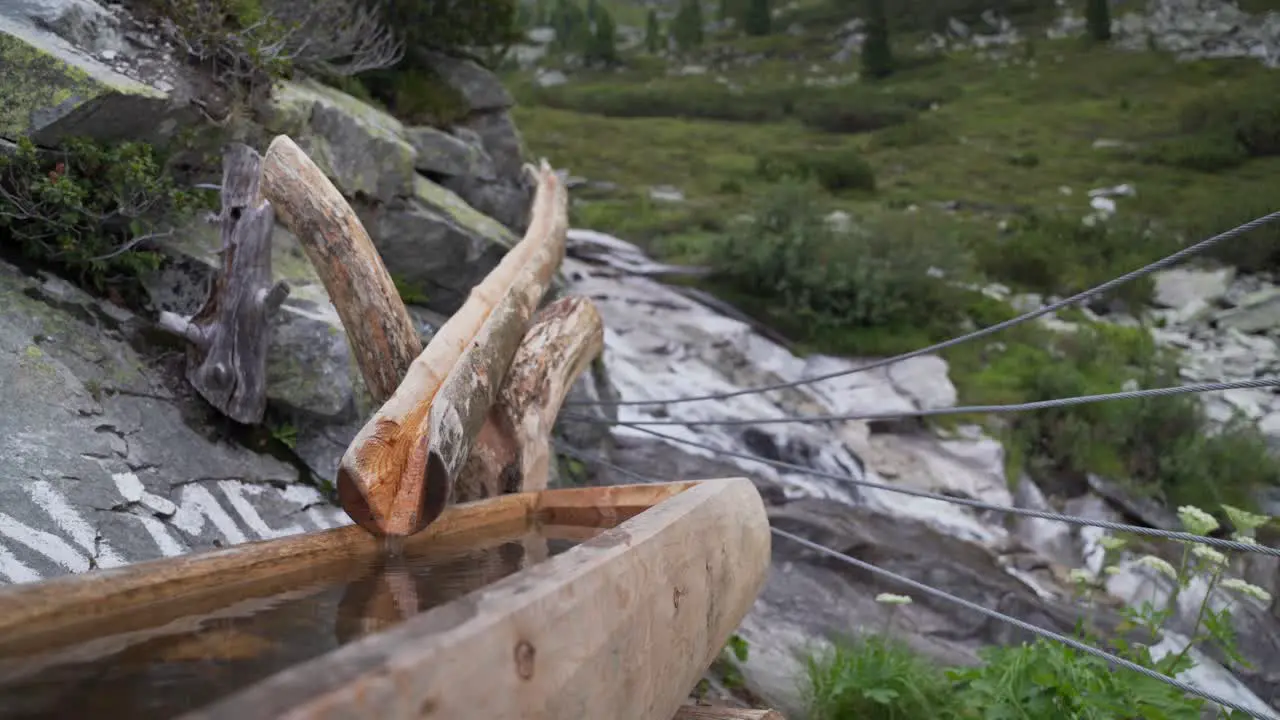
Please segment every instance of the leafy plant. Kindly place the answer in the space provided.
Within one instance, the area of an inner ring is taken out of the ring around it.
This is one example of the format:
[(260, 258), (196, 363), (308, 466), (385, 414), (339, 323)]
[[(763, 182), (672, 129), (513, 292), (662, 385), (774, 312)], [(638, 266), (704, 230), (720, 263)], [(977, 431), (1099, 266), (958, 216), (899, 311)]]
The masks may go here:
[[(1187, 695), (1158, 679), (1115, 667), (1098, 657), (1045, 638), (1015, 646), (987, 648), (981, 652), (982, 663), (974, 667), (943, 669), (926, 661), (887, 633), (837, 642), (830, 651), (808, 657), (805, 668), (810, 710), (815, 720), (860, 720), (864, 718), (928, 718), (978, 720), (1073, 718), (1104, 720), (1123, 717), (1138, 720), (1199, 720), (1207, 709), (1204, 699)], [(1237, 650), (1230, 606), (1214, 611), (1206, 594), (1190, 637), (1181, 649), (1156, 659), (1150, 651), (1150, 643), (1129, 641), (1132, 632), (1151, 641), (1160, 637), (1174, 613), (1180, 595), (1197, 579), (1205, 579), (1211, 591), (1218, 587), (1268, 603), (1271, 597), (1261, 589), (1226, 575), (1226, 559), (1218, 552), (1200, 544), (1185, 544), (1179, 568), (1151, 555), (1136, 561), (1172, 581), (1173, 589), (1158, 606), (1149, 602), (1121, 609), (1124, 621), (1108, 641), (1084, 621), (1074, 635), (1083, 643), (1107, 650), (1142, 667), (1172, 677), (1194, 666), (1190, 649), (1211, 644), (1234, 663), (1245, 664)], [(1184, 506), (1178, 510), (1186, 531), (1202, 536), (1219, 528), (1216, 518), (1194, 506)], [(1234, 520), (1236, 540), (1247, 540), (1270, 518), (1224, 506), (1223, 511)], [(1071, 572), (1079, 598), (1090, 604), (1100, 582), (1082, 569)], [(1107, 553), (1104, 575), (1114, 574), (1125, 540), (1107, 536), (1102, 543)], [(1237, 713), (1218, 712), (1216, 717), (1237, 717)]]
[(61, 151), (41, 151), (24, 138), (11, 156), (0, 156), (0, 240), (29, 259), (59, 266), (101, 290), (108, 281), (131, 277), (158, 266), (160, 255), (148, 248), (149, 242), (172, 232), (165, 227), (198, 207), (195, 196), (178, 189), (148, 145), (136, 142), (105, 146), (85, 140), (68, 140)]

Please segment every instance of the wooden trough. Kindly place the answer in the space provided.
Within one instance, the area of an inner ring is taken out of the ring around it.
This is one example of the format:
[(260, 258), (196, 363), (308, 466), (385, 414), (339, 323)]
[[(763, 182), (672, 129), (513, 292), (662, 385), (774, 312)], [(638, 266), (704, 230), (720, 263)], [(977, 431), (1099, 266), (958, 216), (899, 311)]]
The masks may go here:
[(518, 493), (451, 507), (389, 559), (383, 541), (354, 526), (11, 587), (0, 591), (0, 717), (105, 717), (251, 720), (273, 718), (555, 718), (671, 720), (753, 603), (765, 577), (771, 544), (761, 497), (747, 479), (731, 479)]
[(223, 265), (201, 310), (190, 318), (164, 313), (158, 323), (188, 341), (187, 379), (212, 405), (238, 422), (260, 422), (265, 406), (264, 362), (272, 315), (287, 298), (289, 287), (271, 284), (269, 235), (277, 217), (296, 234), (336, 306), (369, 391), (381, 404), (342, 457), (338, 478), (341, 502), (355, 526), (0, 589), (0, 718), (100, 717), (211, 720), (286, 718), (563, 718), (567, 720), (669, 720), (677, 718), (772, 718), (777, 714), (680, 707), (750, 608), (762, 585), (771, 551), (766, 512), (754, 485), (744, 478), (546, 491), (552, 425), (571, 383), (603, 348), (602, 321), (588, 298), (564, 297), (539, 308), (564, 253), (568, 202), (563, 182), (546, 163), (530, 169), (538, 184), (528, 231), (424, 348), (372, 242), (341, 194), (296, 144), (280, 135), (264, 155), (237, 145), (225, 154), (220, 223)]

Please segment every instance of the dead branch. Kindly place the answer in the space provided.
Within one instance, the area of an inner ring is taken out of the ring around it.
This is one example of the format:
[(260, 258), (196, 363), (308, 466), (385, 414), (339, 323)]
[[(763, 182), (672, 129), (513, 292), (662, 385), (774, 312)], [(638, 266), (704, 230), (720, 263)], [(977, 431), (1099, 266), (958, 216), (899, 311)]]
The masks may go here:
[(262, 159), (251, 147), (234, 143), (225, 152), (220, 215), (223, 267), (216, 273), (203, 306), (190, 320), (165, 311), (159, 318), (159, 326), (188, 339), (186, 378), (208, 402), (232, 419), (247, 424), (261, 422), (266, 406), (266, 356), (269, 339), (269, 319), (290, 292), (286, 282), (272, 283), (271, 237), (276, 217), (271, 204), (259, 196)]
[(267, 0), (266, 11), (290, 30), (283, 43), (294, 64), (310, 72), (331, 77), (346, 77), (370, 70), (385, 68), (397, 64), (404, 55), (404, 46), (385, 24), (379, 10), (365, 3), (346, 0)]
[(368, 389), (378, 403), (389, 401), (421, 351), (421, 340), (381, 258), (357, 216), (340, 193), (312, 160), (288, 136), (280, 135), (271, 142), (263, 162), (262, 192), (278, 210), (282, 223), (295, 234), (318, 273), (340, 317)]
[(483, 424), (534, 311), (562, 258), (567, 230), (567, 194), (562, 181), (544, 161), (539, 171), (531, 223), (524, 237), (472, 292), (463, 307), (442, 327), (425, 350), (413, 361), (395, 393), (360, 431), (344, 455), (338, 474), (338, 491), (346, 512), (358, 523), (377, 534), (409, 535), (423, 528), (435, 518), (451, 498), (454, 481), (470, 453), (472, 442)]
[(516, 352), (501, 391), (474, 443), (470, 456), (455, 485), (456, 502), (463, 502), (505, 493), (537, 491), (546, 488), (551, 456), (551, 431), (560, 408), (574, 381), (604, 349), (603, 323), (593, 303), (585, 297), (565, 297), (547, 306), (538, 313)]

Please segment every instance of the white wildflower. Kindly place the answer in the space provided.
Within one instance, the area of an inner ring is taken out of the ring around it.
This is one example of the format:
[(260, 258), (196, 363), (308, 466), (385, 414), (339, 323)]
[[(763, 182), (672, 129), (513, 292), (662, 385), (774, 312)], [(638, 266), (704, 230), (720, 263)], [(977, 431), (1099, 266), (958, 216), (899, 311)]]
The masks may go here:
[(1093, 579), (1092, 575), (1086, 570), (1079, 568), (1072, 568), (1068, 574), (1071, 581), (1078, 584), (1087, 583), (1091, 582)]
[(1104, 574), (1108, 576), (1113, 576), (1118, 574), (1121, 570), (1116, 566), (1108, 566), (1103, 569)]
[(1161, 558), (1151, 555), (1147, 555), (1140, 558), (1137, 563), (1166, 576), (1173, 580), (1177, 580), (1177, 572), (1171, 564)]
[(1271, 519), (1266, 515), (1254, 513), (1238, 508), (1224, 504), (1222, 506), (1231, 524), (1242, 535), (1252, 535), (1253, 531), (1268, 523)]
[(1272, 599), (1271, 594), (1262, 588), (1237, 578), (1229, 578), (1222, 581), (1221, 586), (1226, 589), (1235, 591), (1259, 600), (1265, 604), (1269, 604)]
[(1235, 533), (1232, 537), (1233, 540), (1242, 544), (1258, 546), (1257, 540), (1251, 536), (1239, 533)]
[(1186, 505), (1178, 508), (1178, 515), (1186, 531), (1198, 535), (1206, 535), (1219, 527), (1218, 521), (1210, 514), (1194, 506)]
[(1197, 545), (1192, 550), (1192, 554), (1198, 558), (1212, 565), (1225, 565), (1227, 561), (1226, 555), (1210, 547), (1203, 545)]
[(912, 603), (912, 598), (908, 596), (889, 593), (880, 593), (875, 597), (875, 601), (879, 603), (891, 605), (904, 605)]

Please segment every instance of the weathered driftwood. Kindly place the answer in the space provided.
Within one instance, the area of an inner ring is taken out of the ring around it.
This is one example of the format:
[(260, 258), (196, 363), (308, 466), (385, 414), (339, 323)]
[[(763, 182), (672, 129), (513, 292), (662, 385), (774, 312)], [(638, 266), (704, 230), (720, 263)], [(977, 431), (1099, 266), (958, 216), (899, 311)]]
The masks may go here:
[(288, 136), (279, 135), (270, 143), (263, 162), (262, 192), (273, 203), (284, 225), (298, 237), (306, 254), (315, 267), (341, 319), (368, 390), (378, 403), (391, 397), (413, 361), (422, 350), (420, 338), (386, 268), (358, 217), (326, 175)]
[(672, 720), (786, 720), (784, 716), (776, 710), (766, 709), (748, 709), (706, 706), (689, 705), (680, 708)]
[[(612, 720), (671, 720), (751, 606), (764, 581), (771, 551), (768, 521), (760, 496), (748, 479), (737, 478), (699, 482), (625, 523), (540, 564), (536, 569), (512, 575), (454, 602), (430, 610), (308, 662), (275, 673), (250, 688), (187, 716), (184, 720), (317, 720), (358, 717), (398, 720), (412, 718), (608, 718)], [(512, 495), (476, 504), (500, 503)]]
[(564, 399), (574, 381), (604, 349), (603, 323), (593, 303), (584, 297), (565, 297), (539, 311), (515, 354), (499, 395), (473, 445), (470, 456), (455, 485), (456, 500), (460, 502), (480, 499), (503, 493), (545, 490), (551, 459), (551, 430)]
[(201, 309), (190, 320), (170, 312), (161, 312), (158, 325), (188, 339), (186, 378), (208, 402), (232, 419), (248, 425), (262, 420), (266, 404), (266, 356), (269, 343), (269, 319), (290, 292), (287, 283), (272, 284), (271, 238), (275, 217), (272, 205), (259, 196), (262, 158), (250, 147), (232, 143), (224, 153), (220, 216), (222, 266), (216, 274)]
[(471, 293), (464, 305), (440, 329), (426, 349), (413, 361), (394, 393), (356, 435), (340, 463), (337, 486), (342, 505), (352, 519), (375, 534), (402, 536), (416, 533), (435, 519), (451, 498), (453, 485), (470, 453), (472, 442), (485, 420), (532, 315), (563, 256), (567, 221), (567, 194), (562, 182), (545, 162), (537, 171), (538, 183), (530, 226), (524, 237)]

